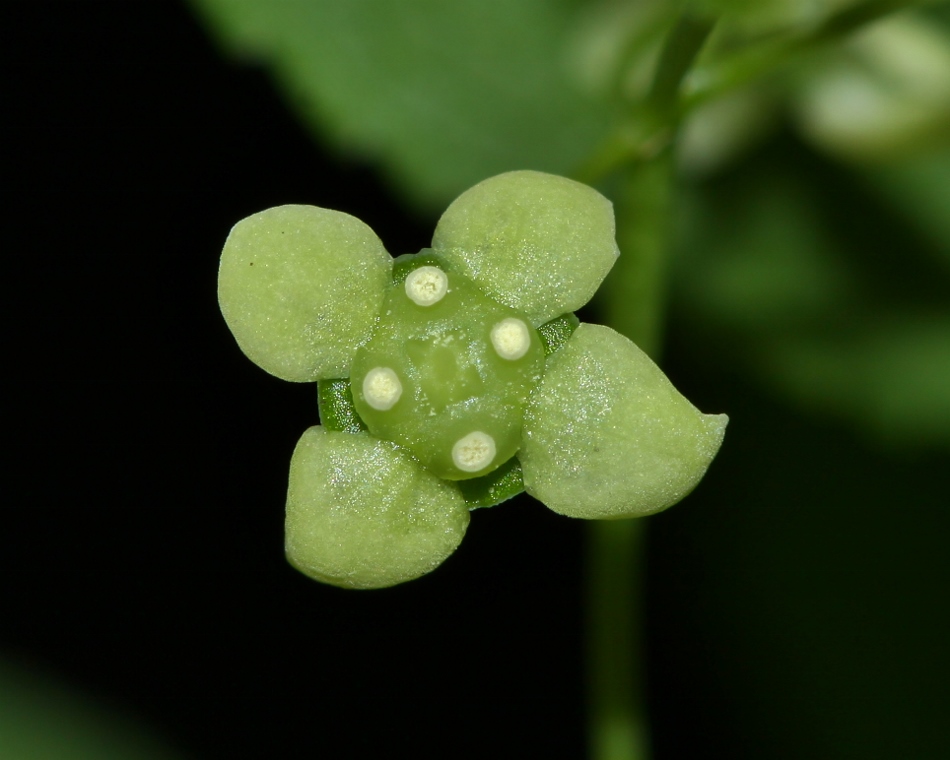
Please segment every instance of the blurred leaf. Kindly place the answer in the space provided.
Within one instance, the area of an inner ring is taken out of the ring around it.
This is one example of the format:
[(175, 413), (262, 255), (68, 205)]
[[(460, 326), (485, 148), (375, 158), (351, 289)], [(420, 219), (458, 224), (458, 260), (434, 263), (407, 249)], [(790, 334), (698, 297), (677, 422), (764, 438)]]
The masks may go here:
[(716, 15), (722, 15), (730, 21), (759, 32), (770, 31), (780, 27), (786, 27), (816, 25), (834, 13), (859, 4), (862, 0), (811, 0), (807, 2), (800, 0), (688, 0), (688, 4), (695, 12)]
[(817, 144), (832, 153), (852, 160), (879, 161), (886, 155), (902, 155), (919, 149), (922, 143), (945, 144), (950, 122), (950, 33), (923, 15), (905, 13), (872, 24), (845, 40), (842, 45), (826, 51), (808, 67), (793, 108), (804, 133)]
[(950, 443), (950, 316), (943, 314), (931, 319), (886, 321), (873, 331), (848, 341), (814, 341), (798, 344), (791, 342), (771, 353), (770, 376), (775, 385), (795, 395), (807, 394), (810, 403), (826, 407), (831, 414), (855, 419), (879, 437), (899, 444)]
[(759, 155), (751, 168), (720, 183), (709, 183), (690, 197), (679, 263), (678, 300), (684, 311), (701, 325), (708, 339), (722, 341), (729, 362), (735, 362), (802, 408), (846, 420), (870, 435), (898, 444), (950, 446), (950, 282), (900, 223), (834, 173), (786, 148)]
[(762, 143), (774, 131), (780, 120), (780, 92), (759, 83), (728, 92), (717, 98), (701, 103), (688, 113), (678, 136), (676, 149), (679, 168), (685, 173), (692, 175), (706, 175), (723, 168)]
[(478, 180), (510, 169), (530, 168), (568, 175), (609, 129), (609, 106), (582, 94), (569, 71), (569, 34), (577, 20), (577, 0), (454, 0), (450, 4), (439, 0), (309, 0), (193, 0), (229, 50), (269, 64), (289, 97), (306, 119), (337, 146), (363, 159), (381, 162), (410, 199), (435, 209)]
[(680, 266), (683, 298), (694, 309), (714, 316), (716, 323), (770, 341), (823, 325), (846, 308), (856, 294), (846, 265), (835, 258), (835, 248), (805, 190), (779, 175), (744, 184), (724, 198), (713, 192), (693, 194), (687, 201)]
[(123, 712), (112, 714), (85, 694), (73, 691), (43, 674), (25, 668), (11, 657), (5, 656), (0, 661), (0, 756), (14, 760), (111, 760), (115, 758), (136, 758), (140, 760), (170, 760), (180, 756)]
[(866, 168), (865, 174), (879, 191), (904, 214), (906, 218), (920, 230), (933, 245), (935, 251), (950, 274), (950, 147), (939, 151), (913, 156), (898, 162)]

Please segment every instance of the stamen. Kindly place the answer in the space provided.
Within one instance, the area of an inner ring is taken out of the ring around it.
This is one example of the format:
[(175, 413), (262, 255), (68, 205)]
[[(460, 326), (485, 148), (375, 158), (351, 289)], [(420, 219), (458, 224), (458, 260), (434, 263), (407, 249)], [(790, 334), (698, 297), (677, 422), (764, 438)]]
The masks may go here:
[(402, 385), (396, 373), (388, 367), (376, 367), (369, 371), (364, 378), (362, 389), (365, 400), (374, 409), (384, 411), (391, 409), (398, 401), (402, 393)]
[(509, 360), (517, 360), (524, 356), (530, 347), (531, 340), (527, 325), (522, 320), (515, 318), (506, 318), (493, 327), (490, 335), (492, 344), (499, 357)]
[(434, 266), (423, 266), (410, 272), (405, 281), (405, 290), (407, 295), (412, 301), (421, 306), (430, 306), (441, 300), (446, 295), (448, 284), (448, 277), (442, 270)]
[(456, 442), (452, 450), (452, 459), (457, 468), (465, 472), (476, 472), (488, 466), (496, 456), (496, 447), (493, 437), (481, 431), (473, 431)]

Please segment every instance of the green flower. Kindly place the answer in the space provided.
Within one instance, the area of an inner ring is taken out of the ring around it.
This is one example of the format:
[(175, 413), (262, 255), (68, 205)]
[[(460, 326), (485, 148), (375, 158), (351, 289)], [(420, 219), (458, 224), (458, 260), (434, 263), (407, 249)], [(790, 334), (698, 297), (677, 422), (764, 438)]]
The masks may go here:
[(379, 588), (410, 580), (433, 570), (457, 548), (468, 525), (470, 509), (494, 505), (524, 490), (560, 514), (585, 518), (622, 518), (653, 514), (679, 501), (698, 483), (722, 442), (727, 417), (702, 414), (675, 390), (657, 366), (630, 341), (607, 327), (579, 323), (572, 313), (590, 299), (618, 256), (611, 203), (595, 190), (565, 178), (521, 170), (490, 178), (460, 195), (439, 220), (430, 249), (392, 259), (372, 230), (351, 215), (295, 204), (266, 210), (237, 223), (224, 246), (219, 275), (219, 301), (225, 318), (243, 352), (266, 371), (288, 381), (317, 382), (321, 424), (305, 431), (292, 456), (286, 515), (286, 548), (289, 561), (312, 578), (348, 588)]

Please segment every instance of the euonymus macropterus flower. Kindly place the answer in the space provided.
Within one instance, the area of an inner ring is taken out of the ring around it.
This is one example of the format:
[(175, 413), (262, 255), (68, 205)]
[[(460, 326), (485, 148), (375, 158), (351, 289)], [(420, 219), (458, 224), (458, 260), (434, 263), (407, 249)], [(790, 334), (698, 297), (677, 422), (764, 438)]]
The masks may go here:
[(524, 490), (558, 513), (579, 518), (625, 518), (653, 514), (679, 501), (698, 483), (722, 442), (726, 415), (703, 415), (676, 391), (658, 367), (636, 345), (608, 327), (579, 323), (573, 313), (590, 299), (618, 257), (612, 204), (595, 190), (566, 178), (523, 170), (493, 177), (462, 193), (440, 218), (429, 250), (392, 258), (369, 227), (345, 213), (297, 204), (271, 208), (240, 221), (230, 233), (220, 260), (219, 299), (223, 315), (244, 353), (267, 372), (289, 381), (317, 382), (321, 424), (305, 431), (292, 456), (286, 513), (286, 550), (291, 563), (315, 579), (349, 588), (385, 587), (421, 576), (442, 563), (462, 541), (472, 508), (492, 506)]

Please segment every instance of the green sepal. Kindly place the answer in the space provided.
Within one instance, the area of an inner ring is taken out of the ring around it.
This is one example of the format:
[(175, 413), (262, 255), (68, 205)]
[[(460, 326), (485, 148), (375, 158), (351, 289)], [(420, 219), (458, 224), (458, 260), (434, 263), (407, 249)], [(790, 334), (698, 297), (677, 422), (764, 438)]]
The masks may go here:
[(495, 506), (524, 492), (524, 486), (521, 466), (516, 456), (512, 458), (492, 472), (479, 478), (457, 481), (460, 490), (470, 510)]
[(568, 340), (580, 324), (579, 318), (572, 312), (556, 318), (539, 326), (537, 330), (544, 346), (545, 357), (549, 356), (561, 348)]
[(330, 431), (353, 433), (367, 432), (367, 428), (357, 411), (353, 401), (349, 378), (322, 380), (318, 381), (318, 408), (320, 420), (323, 427)]

